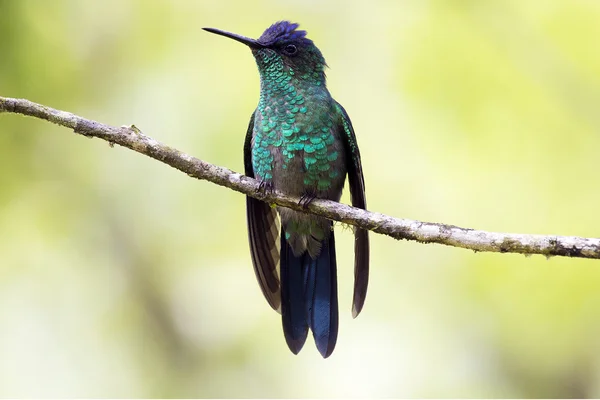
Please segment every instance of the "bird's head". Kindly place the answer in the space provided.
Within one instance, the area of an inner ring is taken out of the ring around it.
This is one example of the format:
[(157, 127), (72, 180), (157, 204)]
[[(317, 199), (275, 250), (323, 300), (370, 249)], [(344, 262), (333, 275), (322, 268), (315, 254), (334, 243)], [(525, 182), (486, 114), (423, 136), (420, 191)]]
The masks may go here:
[(311, 40), (306, 37), (306, 31), (297, 29), (299, 24), (282, 21), (275, 23), (265, 30), (258, 40), (213, 28), (203, 28), (204, 30), (233, 39), (250, 47), (258, 65), (261, 74), (268, 74), (281, 69), (289, 71), (299, 79), (311, 79), (320, 80), (324, 79), (324, 70), (326, 63), (320, 51)]

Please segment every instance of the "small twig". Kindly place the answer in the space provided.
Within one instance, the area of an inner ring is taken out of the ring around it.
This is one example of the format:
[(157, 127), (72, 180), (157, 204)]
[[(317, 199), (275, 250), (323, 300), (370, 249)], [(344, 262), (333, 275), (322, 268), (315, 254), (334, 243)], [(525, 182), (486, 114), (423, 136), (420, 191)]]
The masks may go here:
[(269, 203), (321, 216), (399, 239), (413, 240), (423, 243), (436, 243), (483, 252), (534, 254), (600, 259), (600, 239), (568, 236), (553, 236), (497, 233), (482, 231), (437, 223), (430, 223), (396, 218), (378, 213), (366, 211), (332, 201), (316, 199), (306, 209), (298, 204), (299, 198), (277, 192), (263, 193), (258, 191), (259, 182), (253, 179), (225, 168), (213, 165), (165, 145), (145, 135), (133, 125), (129, 127), (116, 127), (83, 118), (68, 112), (61, 111), (26, 100), (0, 97), (0, 112), (16, 113), (41, 119), (69, 128), (82, 135), (106, 140), (112, 145), (117, 144), (148, 156), (171, 166), (195, 178), (212, 182)]

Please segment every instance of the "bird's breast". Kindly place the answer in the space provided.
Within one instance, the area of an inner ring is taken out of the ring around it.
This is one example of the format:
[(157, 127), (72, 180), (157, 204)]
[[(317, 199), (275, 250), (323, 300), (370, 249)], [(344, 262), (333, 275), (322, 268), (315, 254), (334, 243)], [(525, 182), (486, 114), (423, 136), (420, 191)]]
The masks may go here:
[(323, 198), (338, 200), (341, 194), (346, 173), (344, 151), (338, 126), (332, 108), (327, 104), (315, 105), (311, 107), (304, 102), (291, 104), (276, 102), (257, 111), (252, 146), (252, 161), (255, 174), (261, 179), (271, 181), (276, 189), (299, 196), (309, 192)]

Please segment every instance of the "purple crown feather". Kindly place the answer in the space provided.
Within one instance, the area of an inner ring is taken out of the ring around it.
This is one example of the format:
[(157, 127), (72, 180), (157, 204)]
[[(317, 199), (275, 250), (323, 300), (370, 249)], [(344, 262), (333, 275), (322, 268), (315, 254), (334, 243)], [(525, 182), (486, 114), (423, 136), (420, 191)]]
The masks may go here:
[(289, 41), (304, 39), (306, 41), (310, 41), (306, 37), (306, 31), (302, 30), (297, 30), (299, 24), (286, 21), (279, 21), (267, 28), (258, 40), (262, 44), (267, 45), (271, 45)]

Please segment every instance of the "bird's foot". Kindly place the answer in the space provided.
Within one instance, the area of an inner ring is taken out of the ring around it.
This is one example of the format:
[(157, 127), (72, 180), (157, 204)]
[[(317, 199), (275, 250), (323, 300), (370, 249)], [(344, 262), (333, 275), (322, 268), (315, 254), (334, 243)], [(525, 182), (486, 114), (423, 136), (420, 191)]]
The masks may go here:
[(316, 197), (317, 196), (313, 193), (306, 193), (304, 194), (303, 194), (298, 203), (303, 209), (307, 209), (309, 205)]
[(261, 180), (259, 186), (256, 191), (258, 193), (268, 194), (272, 193), (274, 188), (273, 186), (273, 182), (271, 181)]

